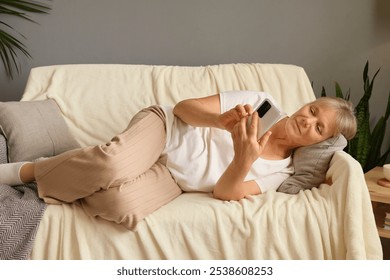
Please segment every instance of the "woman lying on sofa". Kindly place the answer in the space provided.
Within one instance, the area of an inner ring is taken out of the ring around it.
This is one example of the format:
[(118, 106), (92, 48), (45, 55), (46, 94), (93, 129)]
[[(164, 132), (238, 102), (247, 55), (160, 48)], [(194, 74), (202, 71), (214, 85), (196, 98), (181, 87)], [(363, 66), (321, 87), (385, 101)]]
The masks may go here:
[[(223, 200), (239, 200), (247, 196), (260, 194), (270, 190), (276, 190), (283, 181), (293, 174), (291, 159), (292, 152), (295, 148), (315, 144), (339, 134), (343, 134), (347, 140), (353, 138), (356, 132), (356, 121), (351, 103), (339, 98), (320, 98), (313, 102), (305, 105), (290, 117), (284, 116), (277, 122), (259, 139), (257, 137), (259, 117), (253, 107), (266, 98), (273, 100), (271, 96), (263, 92), (240, 91), (236, 92), (225, 92), (207, 97), (181, 101), (175, 107), (153, 106), (143, 110), (134, 116), (126, 130), (106, 144), (69, 151), (54, 157), (34, 162), (11, 163), (0, 166), (0, 183), (15, 185), (36, 181), (39, 195), (46, 203), (79, 203), (88, 214), (121, 224), (132, 231), (139, 221), (182, 193), (195, 191), (210, 192), (215, 198)], [(253, 119), (248, 126), (248, 118)]]

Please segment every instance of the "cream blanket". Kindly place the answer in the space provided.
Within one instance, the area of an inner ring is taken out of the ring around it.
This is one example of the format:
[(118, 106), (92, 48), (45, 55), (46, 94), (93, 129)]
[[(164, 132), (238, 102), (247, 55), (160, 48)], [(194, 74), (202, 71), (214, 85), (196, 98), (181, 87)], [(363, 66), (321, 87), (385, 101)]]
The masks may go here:
[[(39, 228), (32, 255), (32, 259), (378, 259), (382, 258), (381, 246), (374, 220), (369, 195), (362, 171), (358, 163), (344, 152), (338, 152), (332, 160), (327, 176), (333, 180), (332, 185), (322, 184), (320, 188), (294, 195), (272, 192), (235, 202), (225, 202), (213, 199), (209, 194), (185, 193), (149, 216), (139, 224), (137, 232), (129, 232), (125, 228), (99, 219), (87, 217), (77, 205), (49, 205)], [(154, 104), (173, 104), (185, 98), (203, 96), (225, 90), (261, 90), (270, 92), (290, 115), (302, 104), (315, 99), (309, 81), (302, 68), (290, 65), (248, 64), (233, 64), (202, 67), (147, 66), (139, 65), (72, 65), (37, 68), (32, 71), (22, 100), (34, 100), (53, 98), (58, 103), (71, 130), (81, 145), (91, 145), (106, 141), (126, 127), (129, 120), (139, 109)]]

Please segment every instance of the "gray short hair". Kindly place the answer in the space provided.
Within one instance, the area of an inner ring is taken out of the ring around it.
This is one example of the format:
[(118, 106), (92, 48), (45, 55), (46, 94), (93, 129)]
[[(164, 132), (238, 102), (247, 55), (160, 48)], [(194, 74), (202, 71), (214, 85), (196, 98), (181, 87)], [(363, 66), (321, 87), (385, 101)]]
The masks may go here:
[(337, 114), (336, 121), (336, 128), (335, 135), (341, 134), (348, 140), (352, 139), (355, 135), (357, 130), (357, 122), (355, 114), (355, 110), (352, 102), (345, 100), (341, 98), (333, 97), (321, 97), (311, 103), (321, 104), (330, 108), (336, 110)]

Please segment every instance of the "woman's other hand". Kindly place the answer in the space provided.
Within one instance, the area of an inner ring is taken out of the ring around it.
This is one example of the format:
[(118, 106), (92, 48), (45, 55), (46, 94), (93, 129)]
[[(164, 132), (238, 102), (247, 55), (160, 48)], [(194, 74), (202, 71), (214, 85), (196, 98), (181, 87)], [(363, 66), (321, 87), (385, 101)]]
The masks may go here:
[(224, 129), (230, 132), (232, 132), (234, 127), (238, 123), (244, 118), (249, 119), (247, 118), (253, 114), (253, 110), (252, 106), (248, 104), (244, 105), (239, 104), (230, 110), (224, 113), (219, 115), (217, 119), (217, 127)]

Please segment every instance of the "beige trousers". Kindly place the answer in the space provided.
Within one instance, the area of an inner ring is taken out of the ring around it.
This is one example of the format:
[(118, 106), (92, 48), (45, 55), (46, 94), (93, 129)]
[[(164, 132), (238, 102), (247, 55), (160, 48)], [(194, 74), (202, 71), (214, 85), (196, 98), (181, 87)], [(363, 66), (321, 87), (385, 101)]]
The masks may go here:
[(167, 168), (161, 161), (161, 154), (164, 148), (166, 139), (165, 116), (162, 110), (157, 105), (143, 110), (134, 116), (126, 130), (106, 144), (69, 151), (57, 156), (36, 163), (35, 172), (39, 196), (48, 203), (67, 203), (78, 202), (88, 214), (121, 224), (129, 229), (134, 230), (138, 222), (151, 213), (180, 195), (182, 191), (175, 182)]

